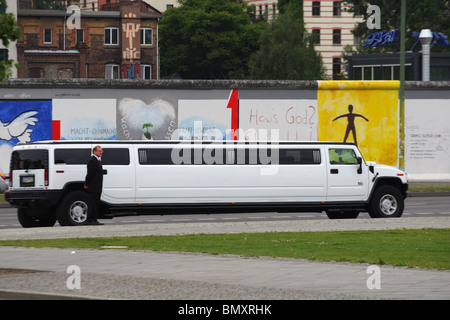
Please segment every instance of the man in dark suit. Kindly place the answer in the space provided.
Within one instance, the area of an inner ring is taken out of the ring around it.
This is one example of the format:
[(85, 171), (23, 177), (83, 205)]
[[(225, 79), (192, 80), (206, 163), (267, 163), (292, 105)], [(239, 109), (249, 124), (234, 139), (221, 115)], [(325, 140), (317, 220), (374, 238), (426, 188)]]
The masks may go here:
[(103, 184), (103, 169), (101, 163), (101, 157), (103, 152), (101, 146), (95, 146), (93, 149), (93, 154), (91, 158), (87, 164), (87, 173), (84, 187), (90, 196), (88, 206), (87, 220), (86, 225), (104, 225), (97, 221), (97, 211), (101, 196)]

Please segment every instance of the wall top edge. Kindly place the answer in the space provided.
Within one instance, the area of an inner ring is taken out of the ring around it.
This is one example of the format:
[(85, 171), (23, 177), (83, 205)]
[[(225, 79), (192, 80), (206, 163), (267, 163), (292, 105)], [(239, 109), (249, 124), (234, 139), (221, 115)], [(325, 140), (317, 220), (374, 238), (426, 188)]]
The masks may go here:
[(419, 81), (406, 81), (405, 84), (405, 89), (408, 90), (450, 90), (450, 81), (425, 81), (427, 82)]
[(318, 86), (317, 81), (296, 81), (274, 80), (138, 80), (122, 79), (118, 80), (98, 79), (20, 79), (6, 79), (4, 83), (0, 84), (0, 88), (68, 88), (81, 88), (85, 89), (100, 88), (147, 89), (202, 89), (206, 90), (215, 89), (249, 89), (262, 90), (273, 89), (296, 90), (317, 90)]
[[(118, 80), (96, 79), (30, 79), (16, 78), (14, 79), (7, 79), (2, 83), (0, 83), (0, 88), (35, 88), (58, 89), (65, 88), (93, 89), (101, 88), (106, 89), (110, 88), (117, 89), (171, 89), (178, 90), (182, 89), (201, 90), (224, 89), (222, 90), (239, 89), (264, 90), (337, 90), (341, 89), (352, 90), (387, 90), (385, 89), (398, 90), (400, 87), (400, 81), (321, 81), (309, 80), (305, 81), (297, 80), (138, 80), (122, 79)], [(450, 81), (430, 81), (426, 82), (418, 81), (405, 81), (405, 90), (450, 90)]]

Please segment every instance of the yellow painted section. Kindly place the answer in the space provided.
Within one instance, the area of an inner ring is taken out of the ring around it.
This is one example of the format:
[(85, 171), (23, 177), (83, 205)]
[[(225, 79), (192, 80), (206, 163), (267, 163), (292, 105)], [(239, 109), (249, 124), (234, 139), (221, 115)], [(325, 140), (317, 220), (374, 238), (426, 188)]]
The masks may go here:
[(318, 141), (329, 141), (344, 142), (345, 135), (348, 135), (346, 142), (355, 142), (354, 134), (356, 134), (357, 145), (366, 160), (393, 166), (398, 164), (398, 125), (399, 121), (398, 98), (399, 81), (319, 81), (318, 101)]
[(318, 81), (319, 85), (319, 90), (400, 90), (400, 81)]

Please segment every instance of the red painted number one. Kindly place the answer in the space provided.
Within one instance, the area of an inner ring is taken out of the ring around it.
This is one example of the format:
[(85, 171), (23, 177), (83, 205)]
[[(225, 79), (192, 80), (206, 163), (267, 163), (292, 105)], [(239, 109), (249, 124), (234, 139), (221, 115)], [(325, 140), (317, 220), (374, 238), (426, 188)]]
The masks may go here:
[(239, 115), (239, 96), (238, 91), (237, 89), (233, 89), (230, 94), (227, 107), (231, 109), (231, 140), (238, 140)]

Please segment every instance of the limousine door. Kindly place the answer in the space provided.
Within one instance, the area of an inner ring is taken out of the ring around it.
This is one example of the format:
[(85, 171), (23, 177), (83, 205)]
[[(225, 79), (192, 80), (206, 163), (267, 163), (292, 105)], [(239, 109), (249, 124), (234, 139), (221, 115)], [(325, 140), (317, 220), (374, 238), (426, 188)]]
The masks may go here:
[(104, 171), (103, 183), (102, 200), (111, 204), (129, 204), (135, 202), (135, 169), (134, 162), (132, 158), (133, 156), (128, 147), (116, 145), (109, 147), (103, 147), (102, 164)]
[(328, 156), (328, 177), (327, 200), (330, 201), (355, 201), (364, 200), (367, 198), (368, 188), (368, 171), (367, 166), (359, 163), (357, 155), (352, 147), (329, 147), (327, 152)]

